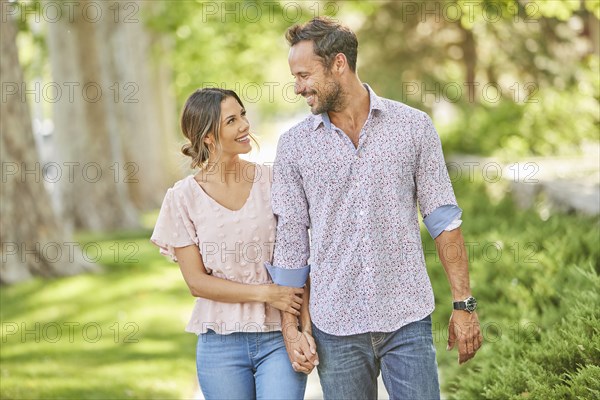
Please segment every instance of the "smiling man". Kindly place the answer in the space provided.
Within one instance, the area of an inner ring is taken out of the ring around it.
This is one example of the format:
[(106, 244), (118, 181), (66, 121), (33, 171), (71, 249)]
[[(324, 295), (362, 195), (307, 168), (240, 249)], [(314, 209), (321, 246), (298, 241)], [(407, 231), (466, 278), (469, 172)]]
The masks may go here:
[[(466, 252), (460, 228), (462, 211), (457, 204), (445, 164), (439, 138), (429, 117), (424, 113), (398, 102), (378, 97), (370, 87), (360, 81), (356, 69), (358, 42), (352, 30), (326, 18), (315, 18), (307, 23), (291, 27), (285, 35), (290, 45), (289, 65), (296, 82), (295, 91), (306, 99), (312, 115), (282, 135), (278, 146), (272, 193), (273, 211), (279, 217), (273, 263), (266, 265), (277, 284), (310, 288), (309, 302), (305, 301), (299, 323), (302, 334), (295, 334), (298, 318), (287, 313), (283, 323), (294, 328), (284, 333), (289, 356), (295, 369), (307, 373), (317, 364), (325, 399), (355, 398), (372, 399), (377, 397), (377, 377), (382, 371), (384, 383), (392, 399), (439, 398), (440, 394), (430, 315), (434, 309), (433, 291), (426, 270), (420, 235), (417, 206), (436, 245), (451, 286), (453, 299), (446, 303), (454, 308), (449, 326), (449, 349), (458, 344), (460, 364), (472, 358), (482, 342), (474, 299), (471, 295)], [(318, 355), (314, 353), (313, 336)]]

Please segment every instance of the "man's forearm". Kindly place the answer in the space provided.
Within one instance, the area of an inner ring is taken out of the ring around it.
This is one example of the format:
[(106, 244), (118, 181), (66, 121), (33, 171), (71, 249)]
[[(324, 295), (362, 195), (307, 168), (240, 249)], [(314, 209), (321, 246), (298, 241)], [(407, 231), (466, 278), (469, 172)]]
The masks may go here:
[(451, 231), (443, 231), (435, 240), (438, 253), (450, 284), (453, 298), (454, 301), (458, 301), (463, 300), (471, 295), (468, 267), (468, 257), (461, 230), (458, 228)]
[(300, 329), (307, 332), (312, 335), (312, 328), (310, 315), (309, 311), (310, 291), (310, 276), (306, 282), (305, 288), (304, 292), (302, 296), (302, 303), (300, 311)]

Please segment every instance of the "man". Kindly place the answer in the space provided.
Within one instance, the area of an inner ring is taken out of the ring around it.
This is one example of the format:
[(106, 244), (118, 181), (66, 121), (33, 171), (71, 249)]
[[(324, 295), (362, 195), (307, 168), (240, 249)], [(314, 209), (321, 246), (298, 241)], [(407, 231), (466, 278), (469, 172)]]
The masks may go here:
[(384, 383), (392, 399), (440, 398), (430, 316), (434, 308), (433, 292), (425, 266), (417, 214), (417, 203), (436, 245), (451, 286), (455, 310), (450, 320), (448, 348), (458, 344), (459, 362), (463, 363), (473, 357), (482, 342), (474, 300), (471, 296), (466, 251), (460, 229), (462, 210), (458, 208), (444, 161), (439, 138), (427, 114), (400, 103), (378, 97), (368, 85), (362, 84), (356, 73), (357, 39), (353, 32), (329, 19), (315, 18), (304, 25), (291, 27), (285, 35), (291, 47), (288, 60), (295, 81), (295, 91), (304, 97), (313, 114), (283, 135), (278, 146), (272, 193), (273, 208), (278, 220), (273, 264), (266, 265), (275, 282), (282, 285), (310, 287), (310, 299), (303, 304), (299, 333), (297, 317), (286, 313), (283, 323), (289, 328), (284, 333), (289, 356), (296, 370), (308, 373), (317, 365), (325, 399), (371, 399), (377, 397), (377, 377), (382, 370)]

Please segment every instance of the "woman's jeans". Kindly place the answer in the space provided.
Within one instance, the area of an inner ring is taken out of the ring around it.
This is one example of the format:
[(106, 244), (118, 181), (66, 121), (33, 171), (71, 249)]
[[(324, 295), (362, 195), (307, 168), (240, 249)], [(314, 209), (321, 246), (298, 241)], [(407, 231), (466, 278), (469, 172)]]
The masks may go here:
[(208, 333), (198, 335), (197, 350), (197, 370), (200, 386), (206, 400), (239, 399), (249, 400), (256, 399), (303, 399), (306, 385), (307, 375), (293, 371), (287, 354), (281, 331), (265, 332), (238, 332), (226, 335), (220, 335), (209, 329)]
[(377, 399), (377, 378), (381, 370), (385, 386), (391, 399), (439, 399), (440, 395), (435, 351), (432, 338), (431, 320), (429, 316), (422, 320), (411, 323), (393, 332), (376, 332), (347, 336), (334, 336), (321, 331), (313, 324), (313, 335), (316, 342), (319, 359), (318, 371), (325, 399)]

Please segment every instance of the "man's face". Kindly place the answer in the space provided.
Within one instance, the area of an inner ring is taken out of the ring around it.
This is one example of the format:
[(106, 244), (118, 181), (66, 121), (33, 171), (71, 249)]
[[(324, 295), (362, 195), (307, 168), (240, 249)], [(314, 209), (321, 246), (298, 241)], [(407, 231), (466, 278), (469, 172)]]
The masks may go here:
[(313, 45), (313, 41), (302, 41), (291, 47), (289, 54), (288, 60), (291, 72), (295, 79), (295, 93), (303, 96), (306, 100), (313, 114), (320, 114), (329, 111), (339, 111), (341, 108), (341, 85), (330, 72), (324, 68), (319, 57), (314, 54)]

